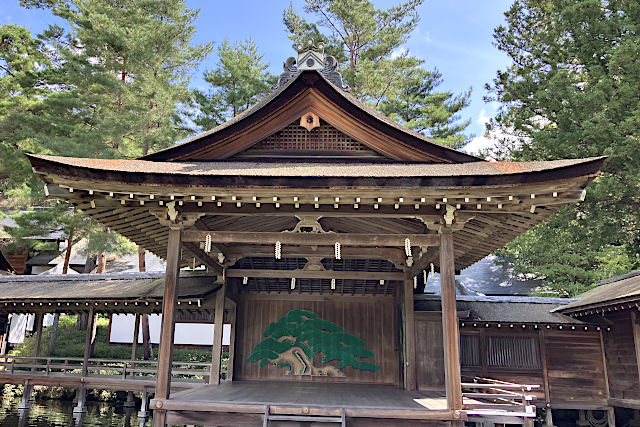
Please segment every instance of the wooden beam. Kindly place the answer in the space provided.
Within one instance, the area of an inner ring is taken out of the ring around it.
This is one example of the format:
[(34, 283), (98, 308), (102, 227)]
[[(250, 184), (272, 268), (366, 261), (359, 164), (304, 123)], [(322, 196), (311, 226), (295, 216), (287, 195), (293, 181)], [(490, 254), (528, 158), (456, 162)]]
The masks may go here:
[(406, 237), (411, 240), (411, 246), (436, 246), (440, 243), (437, 234), (377, 234), (355, 233), (311, 233), (277, 232), (229, 232), (194, 230), (184, 230), (183, 242), (204, 242), (207, 235), (211, 235), (212, 242), (226, 244), (233, 243), (256, 244), (275, 244), (278, 240), (283, 245), (308, 245), (312, 246), (321, 245), (327, 246), (337, 243), (347, 246), (391, 246), (404, 247)]
[(445, 384), (447, 403), (447, 408), (451, 410), (462, 410), (461, 374), (460, 365), (459, 332), (456, 304), (455, 275), (455, 259), (453, 241), (453, 234), (450, 229), (443, 229), (440, 235), (440, 268), (443, 339), (445, 370)]
[(211, 255), (202, 250), (197, 243), (189, 242), (184, 242), (183, 246), (199, 259), (203, 264), (209, 268), (214, 272), (218, 274), (222, 274), (223, 269), (221, 265), (211, 257)]
[[(167, 256), (162, 316), (160, 344), (158, 356), (158, 367), (156, 381), (156, 398), (165, 399), (169, 398), (171, 383), (171, 371), (173, 355), (173, 346), (175, 323), (175, 313), (177, 306), (177, 300), (180, 263), (180, 254), (182, 229), (169, 229), (169, 239), (167, 247)], [(156, 416), (154, 413), (154, 426), (159, 425), (164, 426), (164, 420), (163, 411), (158, 411), (162, 424), (156, 424)]]
[(249, 277), (280, 278), (313, 279), (340, 279), (363, 280), (404, 280), (405, 276), (402, 272), (368, 272), (346, 271), (324, 270), (318, 271), (297, 269), (299, 270), (277, 270), (255, 269), (228, 269), (226, 272), (226, 277)]
[(404, 312), (405, 334), (405, 384), (407, 390), (416, 390), (417, 386), (416, 343), (414, 303), (414, 299), (413, 278), (407, 276), (404, 281)]
[(222, 342), (224, 318), (224, 312), (227, 286), (225, 282), (216, 293), (215, 315), (214, 324), (214, 333), (212, 351), (212, 360), (210, 372), (209, 384), (219, 384), (220, 380), (222, 353)]

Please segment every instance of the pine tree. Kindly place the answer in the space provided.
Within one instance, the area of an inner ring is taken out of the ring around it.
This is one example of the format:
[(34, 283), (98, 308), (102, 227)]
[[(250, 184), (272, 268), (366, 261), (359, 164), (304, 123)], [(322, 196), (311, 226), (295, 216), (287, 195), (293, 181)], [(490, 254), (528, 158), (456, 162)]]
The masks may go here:
[(243, 42), (238, 42), (231, 44), (227, 39), (217, 48), (218, 60), (217, 68), (204, 72), (204, 80), (211, 85), (209, 92), (195, 91), (195, 98), (200, 114), (193, 122), (205, 129), (210, 129), (234, 117), (257, 102), (269, 92), (276, 81), (275, 77), (266, 71), (269, 65), (265, 63), (254, 42), (250, 39)]
[(630, 0), (608, 1), (561, 0), (517, 0), (506, 14), (507, 25), (495, 29), (496, 46), (512, 58), (512, 66), (499, 72), (490, 86), (490, 100), (501, 102), (501, 110), (492, 126), (510, 127), (525, 137), (512, 149), (511, 158), (518, 160), (543, 160), (607, 155), (602, 174), (587, 189), (586, 200), (578, 206), (567, 206), (549, 222), (536, 228), (510, 244), (503, 254), (514, 261), (518, 270), (546, 277), (546, 283), (559, 293), (570, 295), (581, 292), (601, 279), (640, 267), (640, 121), (640, 63), (637, 59), (640, 53), (640, 37), (636, 30), (640, 24), (640, 3)]
[[(264, 333), (266, 339), (257, 344), (247, 361), (259, 361), (259, 366), (270, 364), (288, 368), (287, 373), (295, 375), (345, 376), (340, 369), (350, 366), (356, 369), (377, 372), (380, 366), (359, 359), (375, 357), (373, 353), (365, 348), (366, 343), (332, 322), (322, 319), (316, 314), (306, 310), (296, 309), (291, 311), (277, 321), (269, 324)], [(322, 357), (320, 366), (314, 366), (314, 357), (319, 353)]]
[(326, 44), (326, 53), (335, 56), (342, 67), (341, 71), (351, 88), (353, 95), (408, 127), (437, 141), (456, 147), (463, 145), (467, 138), (461, 133), (469, 126), (469, 121), (460, 121), (459, 112), (468, 105), (470, 92), (455, 95), (449, 92), (437, 92), (436, 88), (442, 82), (442, 76), (437, 70), (429, 71), (424, 69), (425, 61), (410, 55), (403, 46), (419, 22), (418, 8), (424, 0), (410, 0), (388, 9), (377, 9), (370, 0), (305, 0), (304, 12), (318, 18), (317, 23), (309, 23), (290, 6), (283, 14), (283, 20), (291, 39), (297, 44), (309, 39)]

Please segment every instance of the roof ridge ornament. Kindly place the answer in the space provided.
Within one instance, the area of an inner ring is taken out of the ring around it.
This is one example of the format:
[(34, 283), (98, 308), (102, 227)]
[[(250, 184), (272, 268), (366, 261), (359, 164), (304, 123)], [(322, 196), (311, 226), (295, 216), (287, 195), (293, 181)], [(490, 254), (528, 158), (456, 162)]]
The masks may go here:
[(316, 46), (313, 40), (309, 39), (305, 46), (301, 43), (293, 46), (298, 53), (298, 58), (289, 57), (283, 65), (283, 71), (274, 89), (279, 89), (303, 71), (310, 70), (315, 70), (322, 74), (325, 78), (338, 87), (346, 91), (350, 90), (349, 86), (345, 83), (338, 69), (339, 64), (335, 57), (324, 53), (325, 44), (320, 43)]

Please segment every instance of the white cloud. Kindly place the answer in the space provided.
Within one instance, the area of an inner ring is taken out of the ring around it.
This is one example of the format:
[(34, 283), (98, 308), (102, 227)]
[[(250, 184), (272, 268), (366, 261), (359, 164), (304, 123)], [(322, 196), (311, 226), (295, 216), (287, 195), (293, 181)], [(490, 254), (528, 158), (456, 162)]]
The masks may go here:
[[(524, 137), (518, 137), (512, 128), (499, 128), (494, 127), (491, 131), (483, 133), (483, 135), (472, 138), (470, 142), (466, 144), (463, 148), (464, 151), (470, 154), (479, 154), (487, 149), (496, 148), (500, 145), (501, 147), (507, 146), (513, 148), (517, 147), (521, 144)], [(490, 122), (491, 118), (487, 111), (483, 108), (479, 113), (476, 122), (483, 126)]]
[(400, 47), (392, 52), (391, 55), (391, 59), (395, 59), (404, 55), (408, 52), (407, 51), (404, 47)]

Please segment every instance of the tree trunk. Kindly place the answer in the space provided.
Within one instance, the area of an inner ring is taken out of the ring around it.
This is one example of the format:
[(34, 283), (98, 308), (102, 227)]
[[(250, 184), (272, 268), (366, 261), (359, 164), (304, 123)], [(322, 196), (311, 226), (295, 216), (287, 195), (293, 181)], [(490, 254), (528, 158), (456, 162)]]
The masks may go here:
[[(141, 319), (142, 332), (143, 344), (143, 360), (150, 360), (153, 356), (152, 351), (152, 347), (150, 341), (150, 335), (148, 314), (142, 314)], [(138, 246), (139, 271), (142, 272), (146, 271), (146, 257), (145, 250), (142, 246)]]
[(67, 274), (69, 266), (71, 253), (72, 249), (73, 236), (73, 232), (71, 232), (68, 239), (67, 240), (67, 246), (65, 254), (64, 264), (63, 265), (62, 274)]
[(98, 255), (98, 263), (97, 267), (95, 271), (96, 274), (100, 274), (105, 273), (106, 269), (107, 256), (105, 252), (103, 252)]

